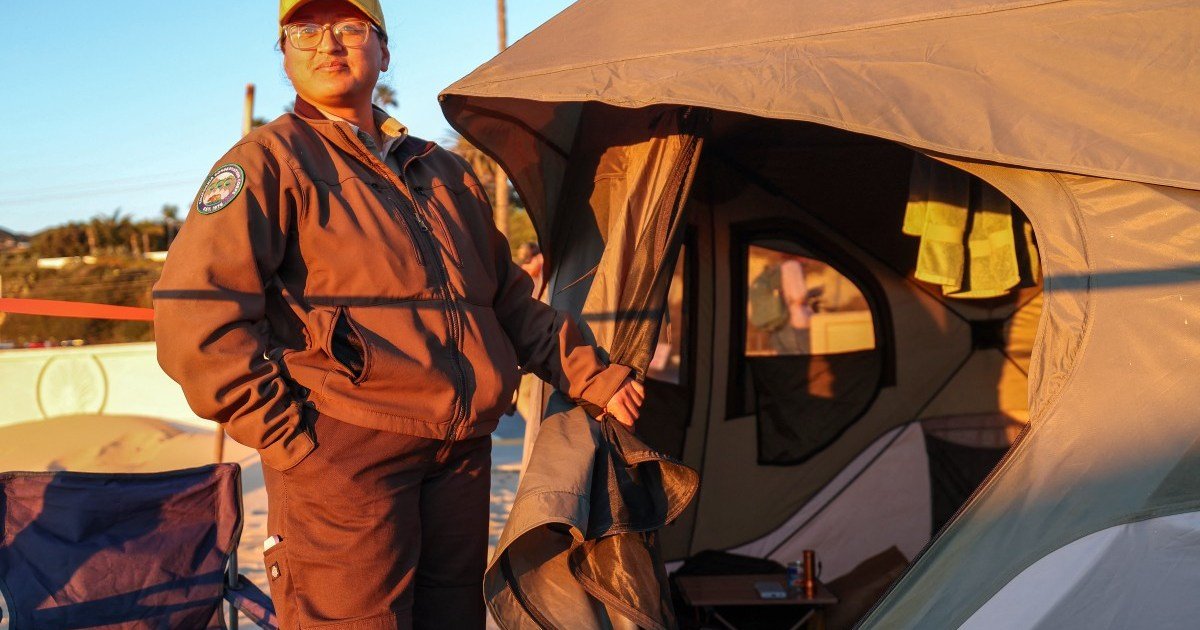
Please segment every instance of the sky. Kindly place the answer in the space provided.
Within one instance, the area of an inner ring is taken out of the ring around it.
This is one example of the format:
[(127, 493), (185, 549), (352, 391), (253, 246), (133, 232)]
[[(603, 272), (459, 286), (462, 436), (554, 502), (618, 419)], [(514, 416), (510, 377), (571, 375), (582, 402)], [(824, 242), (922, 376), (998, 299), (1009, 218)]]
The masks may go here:
[[(178, 205), (182, 217), (210, 168), (240, 136), (245, 84), (256, 84), (256, 116), (270, 120), (281, 114), (294, 96), (276, 49), (278, 3), (274, 0), (63, 0), (55, 3), (2, 0), (7, 28), (0, 40), (0, 60), (8, 75), (0, 94), (0, 228), (26, 233), (119, 210), (135, 218), (159, 218), (163, 204)], [(437, 93), (495, 55), (498, 47), (495, 0), (382, 0), (392, 53), (391, 69), (381, 79), (398, 93), (399, 106), (391, 110), (415, 135), (442, 142), (453, 134), (436, 101)], [(571, 0), (506, 0), (510, 44), (571, 4)]]

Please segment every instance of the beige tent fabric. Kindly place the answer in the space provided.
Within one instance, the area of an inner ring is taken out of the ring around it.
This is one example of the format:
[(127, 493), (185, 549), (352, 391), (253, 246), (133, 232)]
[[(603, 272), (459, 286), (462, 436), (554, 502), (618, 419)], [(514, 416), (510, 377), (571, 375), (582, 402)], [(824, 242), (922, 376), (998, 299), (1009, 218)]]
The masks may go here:
[[(865, 622), (863, 628), (957, 627), (1015, 576), (1050, 552), (1091, 533), (1142, 519), (1200, 510), (1194, 486), (1200, 467), (1193, 395), (1200, 383), (1194, 370), (1184, 369), (1200, 352), (1189, 330), (1196, 325), (1200, 290), (1200, 255), (1193, 246), (1200, 235), (1200, 193), (1156, 186), (953, 161), (996, 185), (1029, 212), (1040, 234), (1055, 235), (1043, 251), (1045, 267), (1045, 322), (1031, 362), (1031, 379), (1036, 382), (1030, 430), (960, 515), (923, 555)], [(1165, 564), (1156, 580), (1188, 580), (1187, 574)], [(1071, 249), (1086, 247), (1086, 260), (1073, 262)], [(1079, 240), (1067, 243), (1071, 223)]]
[[(698, 148), (694, 136), (680, 129), (685, 111), (677, 110), (643, 113), (638, 122), (607, 120), (602, 116), (590, 119), (576, 146), (576, 153), (597, 154), (596, 161), (580, 160), (590, 167), (591, 181), (573, 181), (569, 198), (579, 206), (562, 208), (570, 216), (595, 215), (599, 234), (606, 246), (590, 284), (582, 311), (599, 347), (612, 348), (619, 333), (631, 334), (634, 313), (624, 313), (637, 305), (621, 303), (621, 296), (640, 273), (638, 267), (647, 260), (659, 260), (667, 255), (667, 251), (652, 251), (669, 245), (652, 227), (653, 209), (663, 204), (674, 206), (681, 192), (686, 197), (697, 162), (694, 155)], [(621, 304), (622, 312), (613, 313), (616, 304)], [(642, 345), (649, 348), (653, 342), (647, 338)]]
[[(487, 143), (475, 145), (500, 162), (523, 200), (539, 238), (546, 261), (546, 269), (553, 269), (552, 252), (556, 239), (552, 237), (551, 215), (558, 202), (567, 177), (568, 158), (573, 148), (576, 131), (583, 109), (582, 103), (541, 103), (518, 99), (497, 98), (488, 100), (486, 108), (474, 103), (454, 101), (456, 114), (464, 120), (471, 120), (469, 135), (482, 142), (485, 137)], [(439, 97), (445, 110), (452, 102), (443, 95)], [(461, 130), (461, 124), (453, 123)]]
[[(973, 415), (1003, 416), (1022, 424), (1026, 417), (1028, 390), (1026, 375), (998, 350), (989, 349), (975, 352), (954, 377), (928, 405), (923, 411), (920, 420), (950, 417), (964, 418)], [(1010, 444), (1014, 433), (1005, 445)]]
[[(745, 3), (699, 0), (642, 3), (631, 0), (583, 0), (443, 93), (443, 108), (456, 128), (507, 166), (542, 231), (561, 208), (562, 181), (571, 159), (584, 100), (616, 106), (693, 105), (775, 119), (806, 121), (903, 143), (978, 175), (1012, 198), (1029, 216), (1039, 237), (1045, 292), (1041, 321), (1028, 361), (1030, 428), (1003, 464), (865, 622), (867, 628), (956, 627), (1024, 568), (1071, 541), (1117, 524), (1200, 509), (1194, 481), (1200, 474), (1195, 408), (1198, 310), (1200, 266), (1200, 98), (1200, 5), (1191, 0), (929, 0)], [(705, 459), (706, 488), (699, 498), (691, 543), (698, 548), (735, 544), (757, 534), (731, 513), (752, 513), (766, 523), (782, 523), (821, 483), (744, 465), (752, 459), (745, 422), (720, 422), (705, 427), (707, 442), (686, 448)], [(836, 471), (904, 412), (884, 413), (909, 399), (884, 390), (871, 412), (811, 465)], [(911, 339), (897, 335), (898, 385), (923, 389), (934, 376)], [(934, 312), (904, 294), (890, 305), (897, 321)], [(711, 295), (715, 331), (724, 331), (727, 295)], [(765, 508), (745, 498), (747, 488), (784, 499)], [(1159, 577), (1189, 584), (1189, 575), (1164, 566)], [(723, 383), (725, 367), (715, 352), (712, 383)], [(715, 225), (715, 251), (722, 251), (725, 225)], [(707, 406), (721, 409), (724, 393), (717, 388)], [(928, 336), (954, 339), (945, 329)]]
[(804, 549), (817, 550), (824, 566), (822, 575), (825, 582), (840, 577), (868, 558), (891, 547), (896, 547), (908, 557), (914, 557), (929, 540), (932, 513), (929, 468), (923, 429), (918, 423), (895, 429), (881, 437), (789, 520), (769, 535), (731, 550), (735, 553), (772, 558), (784, 564), (801, 557)]
[[(740, 3), (735, 11), (723, 0), (670, 0), (650, 4), (636, 0), (584, 1), (574, 5), (442, 93), (447, 116), (474, 141), (485, 136), (464, 113), (464, 107), (498, 107), (496, 97), (548, 102), (598, 101), (630, 108), (666, 103), (695, 105), (774, 118), (804, 120), (901, 142), (915, 147), (986, 161), (1200, 189), (1200, 98), (1200, 75), (1192, 55), (1200, 45), (1200, 6), (1188, 0), (905, 0), (884, 3), (871, 0)], [(481, 147), (506, 156), (511, 173), (529, 168), (531, 155), (522, 155), (503, 138), (487, 136)], [(543, 207), (543, 198), (526, 198), (532, 206)], [(549, 138), (554, 131), (532, 125)]]
[[(1078, 351), (1085, 336), (1090, 319), (1087, 312), (1090, 279), (1087, 272), (1090, 267), (1082, 221), (1075, 202), (1063, 181), (1066, 175), (1000, 167), (987, 168), (985, 177), (983, 165), (936, 155), (941, 160), (983, 178), (1024, 209), (1036, 233), (1044, 236), (1039, 243), (1040, 264), (1043, 276), (1042, 312), (1026, 370), (1029, 381), (1029, 418), (1038, 417), (1044, 406), (1055, 401), (1074, 369)], [(1019, 337), (1028, 337), (1031, 314), (1027, 311), (1022, 317), (1026, 325)], [(1057, 270), (1055, 277), (1050, 277), (1050, 268)], [(1015, 338), (1010, 333), (1010, 344)]]
[[(698, 489), (698, 473), (656, 451), (611, 420), (598, 423), (576, 408), (542, 420), (505, 530), (485, 577), (485, 594), (496, 621), (505, 627), (606, 628), (612, 625), (661, 629), (675, 626), (657, 532), (681, 513)], [(585, 244), (589, 247), (572, 251), (579, 267), (596, 260), (597, 267), (574, 278), (565, 277), (560, 264), (552, 282), (556, 294), (571, 286), (589, 295), (582, 311), (597, 343), (611, 352), (611, 359), (643, 375), (648, 366), (664, 308), (661, 300), (672, 274), (686, 199), (701, 147), (703, 122), (686, 107), (643, 113), (640, 124), (610, 125), (600, 110), (587, 118), (573, 147), (573, 163), (565, 172), (564, 199), (576, 205), (559, 216), (583, 219), (549, 224), (558, 242)], [(588, 259), (583, 252), (597, 252), (597, 244), (605, 254)]]
[(1011, 316), (1005, 329), (1006, 343), (1005, 353), (1023, 373), (1029, 374), (1030, 363), (1043, 307), (1044, 296), (1041, 292), (1039, 286), (1038, 293), (1029, 299), (1022, 296), (1019, 309)]

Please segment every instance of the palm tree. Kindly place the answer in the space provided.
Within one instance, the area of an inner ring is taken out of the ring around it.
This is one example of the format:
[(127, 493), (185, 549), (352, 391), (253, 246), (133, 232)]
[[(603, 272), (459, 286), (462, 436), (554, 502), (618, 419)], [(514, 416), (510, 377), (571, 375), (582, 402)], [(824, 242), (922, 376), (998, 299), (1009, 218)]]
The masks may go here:
[(31, 248), (38, 257), (59, 257), (78, 256), (95, 252), (90, 251), (89, 244), (93, 241), (90, 228), (81, 223), (71, 222), (67, 224), (46, 229), (34, 235), (31, 241)]
[(395, 91), (389, 86), (385, 84), (381, 84), (376, 87), (374, 98), (375, 104), (385, 109), (392, 107), (398, 106), (398, 101)]
[[(129, 236), (137, 231), (128, 215), (123, 215), (119, 207), (110, 215), (98, 214), (92, 218), (89, 224), (89, 241), (90, 249), (97, 250), (103, 249), (105, 253), (115, 253), (119, 249), (123, 249), (129, 241)], [(93, 256), (97, 252), (93, 251)]]
[(450, 151), (465, 159), (480, 180), (481, 184), (490, 192), (493, 187), (489, 185), (493, 182), (496, 168), (494, 161), (482, 151), (458, 134), (454, 134), (450, 142)]
[(170, 244), (173, 240), (175, 231), (178, 225), (178, 213), (179, 209), (177, 205), (169, 204), (164, 204), (161, 210), (161, 214), (163, 218), (163, 224), (165, 241), (164, 248), (169, 248)]
[[(505, 236), (510, 236), (509, 227), (514, 215), (518, 215), (515, 228), (524, 240), (511, 240), (514, 248), (527, 240), (532, 240), (534, 233), (527, 217), (522, 203), (515, 193), (508, 185), (507, 177), (494, 161), (482, 151), (457, 133), (449, 138), (450, 151), (464, 158), (479, 179), (493, 206), (495, 223)], [(497, 174), (502, 179), (503, 185), (497, 185)]]

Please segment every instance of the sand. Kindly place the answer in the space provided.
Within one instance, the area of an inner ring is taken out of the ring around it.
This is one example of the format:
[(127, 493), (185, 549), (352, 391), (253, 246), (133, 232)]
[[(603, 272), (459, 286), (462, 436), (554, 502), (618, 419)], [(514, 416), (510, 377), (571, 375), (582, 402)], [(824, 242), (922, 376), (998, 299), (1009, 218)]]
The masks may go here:
[[(151, 472), (200, 466), (213, 462), (215, 441), (214, 431), (165, 420), (128, 416), (66, 416), (52, 419), (0, 427), (0, 471)], [(239, 463), (242, 468), (244, 523), (238, 554), (239, 571), (266, 592), (268, 588), (262, 558), (261, 545), (266, 535), (267, 501), (260, 462), (255, 451), (226, 438), (225, 443), (225, 461)], [(515, 496), (522, 449), (521, 438), (506, 434), (494, 440), (490, 530), (490, 545), (494, 547), (502, 530)], [(0, 630), (7, 628), (7, 623), (0, 620)]]

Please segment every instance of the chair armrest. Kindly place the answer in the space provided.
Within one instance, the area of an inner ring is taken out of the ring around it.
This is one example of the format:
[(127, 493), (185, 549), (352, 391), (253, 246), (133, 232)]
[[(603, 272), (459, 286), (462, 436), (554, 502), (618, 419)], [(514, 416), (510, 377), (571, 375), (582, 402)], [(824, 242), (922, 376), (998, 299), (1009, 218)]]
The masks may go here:
[(238, 583), (236, 587), (228, 587), (224, 594), (224, 598), (247, 618), (261, 628), (265, 630), (278, 630), (279, 621), (275, 613), (273, 603), (269, 596), (252, 583), (244, 575), (238, 575)]

